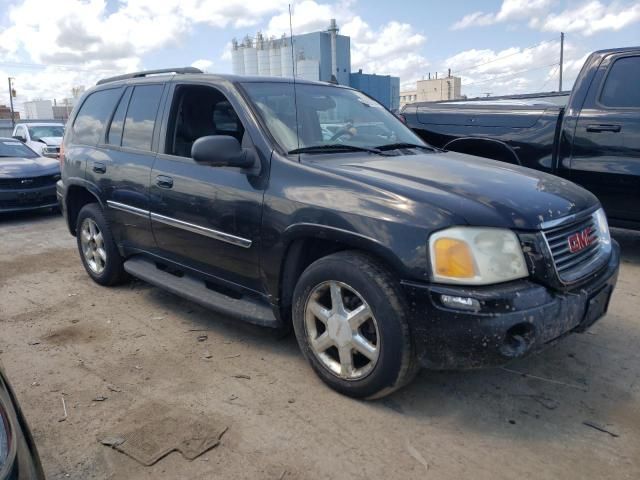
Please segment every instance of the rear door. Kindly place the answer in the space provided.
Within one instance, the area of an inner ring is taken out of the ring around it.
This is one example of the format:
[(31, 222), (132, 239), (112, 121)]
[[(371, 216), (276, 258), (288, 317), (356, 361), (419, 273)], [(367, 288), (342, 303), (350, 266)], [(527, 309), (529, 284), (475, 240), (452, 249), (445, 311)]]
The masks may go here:
[(88, 172), (100, 186), (105, 195), (114, 234), (118, 242), (131, 250), (139, 249), (148, 251), (155, 249), (155, 241), (152, 234), (149, 213), (149, 180), (151, 168), (156, 154), (154, 146), (156, 119), (158, 115), (165, 87), (163, 83), (145, 83), (127, 87), (120, 99), (105, 133), (103, 146), (105, 153), (103, 158), (94, 160), (88, 167)]
[(571, 156), (571, 179), (597, 195), (603, 205), (609, 218), (620, 225), (640, 224), (640, 52), (608, 56), (604, 58), (589, 89), (577, 122)]

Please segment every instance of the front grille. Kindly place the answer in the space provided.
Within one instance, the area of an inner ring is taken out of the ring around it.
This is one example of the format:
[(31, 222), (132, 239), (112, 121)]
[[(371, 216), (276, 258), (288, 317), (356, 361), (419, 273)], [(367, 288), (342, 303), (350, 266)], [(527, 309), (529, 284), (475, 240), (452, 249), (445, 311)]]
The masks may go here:
[(36, 208), (42, 206), (54, 204), (58, 201), (55, 195), (44, 195), (46, 196), (37, 195), (33, 196), (25, 197), (17, 197), (12, 199), (0, 200), (0, 210), (4, 209), (23, 208)]
[(0, 178), (0, 189), (26, 189), (37, 188), (51, 185), (55, 185), (60, 178), (59, 174), (54, 175), (33, 177), (13, 178)]
[(550, 250), (558, 276), (562, 282), (573, 282), (583, 277), (598, 268), (603, 251), (601, 234), (594, 214), (570, 224), (547, 229), (543, 232)]

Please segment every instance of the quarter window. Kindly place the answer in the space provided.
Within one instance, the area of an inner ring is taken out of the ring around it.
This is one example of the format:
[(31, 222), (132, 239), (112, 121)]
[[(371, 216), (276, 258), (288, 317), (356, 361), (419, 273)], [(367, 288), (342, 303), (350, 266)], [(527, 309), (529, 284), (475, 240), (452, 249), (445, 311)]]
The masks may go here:
[(143, 85), (141, 86), (136, 86), (131, 97), (125, 120), (122, 138), (122, 146), (142, 150), (150, 151), (151, 147), (156, 115), (157, 113), (163, 89), (163, 85)]
[(122, 97), (114, 115), (107, 134), (107, 143), (111, 145), (120, 145), (121, 143), (125, 116), (130, 97), (131, 89), (130, 87)]
[(106, 121), (112, 113), (121, 90), (119, 89), (107, 89), (94, 92), (89, 95), (82, 105), (75, 119), (72, 131), (72, 142), (77, 144), (92, 145), (97, 145), (100, 141), (103, 134)]
[(608, 107), (629, 108), (640, 108), (640, 80), (640, 56), (624, 57), (615, 61), (611, 67), (606, 79), (600, 98), (600, 103)]

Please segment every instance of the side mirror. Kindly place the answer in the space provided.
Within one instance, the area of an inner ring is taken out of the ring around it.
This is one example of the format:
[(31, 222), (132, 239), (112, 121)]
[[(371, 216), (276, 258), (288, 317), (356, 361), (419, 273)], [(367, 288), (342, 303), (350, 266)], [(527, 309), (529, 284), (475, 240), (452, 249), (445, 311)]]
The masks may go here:
[(12, 138), (13, 138), (20, 141), (24, 143), (26, 142), (26, 138), (24, 136), (20, 135), (13, 135)]
[(242, 149), (240, 144), (235, 137), (223, 135), (207, 136), (199, 138), (192, 144), (191, 155), (196, 162), (214, 166), (224, 166), (240, 168), (248, 168), (254, 166), (254, 158), (253, 153), (246, 149)]

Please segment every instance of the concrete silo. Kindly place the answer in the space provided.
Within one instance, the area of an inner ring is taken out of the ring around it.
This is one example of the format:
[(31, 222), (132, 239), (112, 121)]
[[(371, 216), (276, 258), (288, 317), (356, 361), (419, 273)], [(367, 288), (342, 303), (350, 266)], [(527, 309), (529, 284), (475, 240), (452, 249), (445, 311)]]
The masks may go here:
[(257, 51), (253, 42), (252, 39), (247, 36), (245, 39), (244, 44), (243, 54), (244, 60), (244, 75), (258, 75), (258, 70)]
[(265, 42), (263, 35), (259, 32), (256, 39), (257, 58), (258, 70), (258, 75), (265, 76), (270, 76), (270, 62), (269, 55), (268, 42)]
[(269, 52), (270, 74), (271, 76), (280, 77), (282, 76), (281, 53), (280, 45), (280, 41), (272, 38), (269, 43)]
[(232, 59), (232, 70), (233, 74), (240, 75), (244, 75), (244, 57), (242, 49), (237, 40), (233, 38), (232, 43), (231, 57)]
[(281, 76), (283, 77), (290, 78), (294, 77), (294, 73), (293, 54), (292, 50), (291, 39), (283, 37), (281, 43), (280, 55), (281, 57)]

